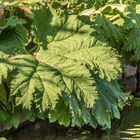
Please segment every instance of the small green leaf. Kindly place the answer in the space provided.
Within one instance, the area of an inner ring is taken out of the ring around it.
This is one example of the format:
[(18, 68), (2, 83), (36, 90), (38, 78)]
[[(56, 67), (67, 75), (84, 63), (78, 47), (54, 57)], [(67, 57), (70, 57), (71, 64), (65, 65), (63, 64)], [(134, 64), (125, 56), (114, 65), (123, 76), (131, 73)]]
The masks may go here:
[(18, 25), (22, 25), (26, 23), (25, 19), (21, 19), (16, 16), (12, 16), (7, 18), (6, 18), (1, 21), (0, 24), (0, 30), (3, 30), (9, 27), (12, 28), (17, 26)]
[(140, 45), (139, 47), (140, 41), (140, 28), (134, 28), (130, 33), (125, 42), (124, 48), (123, 49), (128, 52), (132, 52), (133, 51), (134, 52), (132, 58), (132, 59), (139, 60), (140, 60), (140, 52), (139, 54), (140, 50)]
[(8, 29), (4, 31), (0, 34), (0, 51), (1, 51), (9, 55), (13, 55), (21, 53), (25, 53), (25, 48), (24, 48), (25, 46), (28, 42), (28, 33), (26, 29), (22, 26), (19, 26), (13, 29)]

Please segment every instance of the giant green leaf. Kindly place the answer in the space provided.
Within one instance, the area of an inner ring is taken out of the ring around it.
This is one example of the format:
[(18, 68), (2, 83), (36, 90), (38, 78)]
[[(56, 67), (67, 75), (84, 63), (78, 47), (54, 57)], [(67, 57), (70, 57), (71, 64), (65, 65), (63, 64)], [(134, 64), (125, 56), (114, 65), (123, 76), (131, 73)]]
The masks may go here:
[[(74, 14), (79, 12), (74, 9), (83, 4), (83, 8), (92, 4), (104, 5), (105, 3), (97, 0), (93, 2), (88, 0), (80, 1), (78, 0), (74, 1), (56, 1), (57, 6), (52, 4), (46, 3), (45, 7), (40, 5), (42, 4), (36, 3), (36, 5), (33, 9), (34, 18), (31, 20), (27, 18), (31, 25), (27, 22), (26, 26), (29, 30), (25, 29), (23, 25), (25, 21), (9, 14), (16, 14), (21, 17), (25, 15), (15, 13), (20, 9), (13, 7), (14, 12), (9, 12), (1, 23), (0, 46), (0, 78), (1, 83), (0, 87), (2, 94), (0, 94), (1, 99), (6, 105), (3, 109), (7, 109), (8, 104), (6, 98), (11, 96), (15, 104), (15, 113), (9, 113), (5, 121), (2, 112), (1, 121), (4, 121), (6, 126), (9, 128), (13, 126), (17, 127), (19, 123), (20, 117), (18, 109), (24, 109), (23, 116), (33, 122), (37, 118), (44, 119), (48, 117), (51, 122), (58, 121), (59, 124), (67, 126), (76, 126), (80, 127), (85, 125), (89, 125), (95, 128), (99, 125), (105, 128), (110, 128), (112, 118), (119, 118), (120, 116), (117, 104), (118, 100), (124, 101), (122, 93), (116, 81), (120, 74), (121, 68), (118, 52), (111, 47), (122, 47), (124, 39), (122, 32), (123, 24), (119, 25), (112, 20), (112, 17), (105, 14), (114, 14), (115, 8), (110, 12), (105, 8), (102, 13), (98, 13), (96, 20), (97, 21), (91, 20), (89, 16)], [(32, 47), (40, 48), (30, 55), (25, 49), (25, 45), (27, 50)], [(28, 38), (28, 31), (30, 34), (31, 39)], [(67, 5), (71, 2), (69, 6), (74, 6), (73, 9)], [(60, 9), (61, 6), (67, 9)], [(5, 85), (7, 89), (5, 94)], [(6, 83), (9, 77), (8, 83)]]
[[(100, 71), (100, 75), (103, 79), (105, 77), (110, 80), (116, 78), (118, 74), (121, 70), (117, 58), (118, 57), (113, 50), (112, 51), (110, 47), (108, 48), (104, 48), (105, 44), (101, 34), (100, 36), (96, 31), (97, 30), (90, 26), (93, 24), (90, 22), (88, 17), (84, 16), (79, 16), (75, 15), (67, 16), (64, 15), (63, 17), (57, 15), (55, 10), (47, 9), (43, 7), (38, 10), (35, 11), (35, 19), (34, 17), (35, 31), (36, 37), (43, 45), (43, 49), (41, 48), (39, 52), (38, 51), (37, 56), (41, 56), (44, 54), (45, 57), (43, 61), (48, 61), (48, 56), (52, 56), (49, 58), (50, 60), (54, 57), (62, 57), (62, 59), (73, 60), (85, 65), (90, 65), (91, 69), (96, 71), (94, 72)], [(122, 39), (120, 34), (116, 27), (112, 25), (114, 29), (110, 34), (110, 38), (112, 38), (112, 33), (114, 33), (115, 41), (117, 37), (118, 42), (120, 38)], [(40, 23), (41, 19), (47, 19), (45, 20), (47, 21), (43, 20), (44, 23)], [(112, 59), (109, 58), (112, 53)], [(106, 28), (106, 31), (108, 31), (108, 28)], [(52, 20), (47, 20), (48, 18)], [(46, 50), (47, 49), (46, 53), (44, 50)], [(41, 59), (43, 59), (42, 56)]]
[[(40, 107), (44, 110), (47, 108), (52, 108), (53, 110), (61, 93), (61, 91), (66, 91), (64, 92), (70, 93), (74, 91), (68, 91), (69, 87), (69, 83), (65, 83), (70, 80), (72, 85), (73, 90), (77, 93), (77, 97), (80, 100), (84, 99), (85, 103), (88, 106), (93, 106), (96, 96), (95, 88), (92, 81), (91, 75), (88, 69), (80, 64), (75, 62), (76, 65), (73, 65), (74, 61), (66, 61), (60, 59), (62, 58), (50, 58), (52, 59), (41, 63), (41, 57), (37, 60), (33, 57), (29, 55), (20, 55), (15, 57), (15, 60), (12, 60), (12, 64), (16, 66), (17, 72), (12, 82), (11, 89), (11, 93), (16, 96), (16, 101), (17, 105), (22, 104), (26, 108), (31, 108), (32, 102), (36, 103), (37, 108), (41, 108)], [(77, 69), (77, 66), (79, 66), (79, 69)]]

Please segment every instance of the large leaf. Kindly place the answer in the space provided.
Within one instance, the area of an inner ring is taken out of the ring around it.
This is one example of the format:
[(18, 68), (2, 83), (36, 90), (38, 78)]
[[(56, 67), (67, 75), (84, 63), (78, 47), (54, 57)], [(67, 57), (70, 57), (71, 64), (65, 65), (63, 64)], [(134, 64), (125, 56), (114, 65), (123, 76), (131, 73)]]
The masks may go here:
[[(115, 50), (111, 48), (108, 44), (116, 46), (120, 46), (123, 40), (119, 28), (106, 17), (101, 18), (96, 26), (92, 26), (95, 22), (90, 20), (89, 16), (78, 15), (74, 15), (69, 8), (65, 11), (57, 9), (53, 9), (54, 5), (47, 4), (43, 7), (39, 5), (39, 6), (34, 7), (33, 32), (29, 34), (33, 36), (33, 40), (28, 40), (27, 30), (23, 26), (24, 21), (12, 18), (11, 24), (5, 21), (6, 25), (1, 25), (2, 32), (0, 35), (0, 51), (6, 53), (0, 56), (1, 57), (0, 66), (4, 67), (4, 71), (0, 69), (0, 78), (5, 80), (7, 77), (7, 73), (10, 72), (11, 79), (8, 84), (8, 94), (12, 95), (16, 106), (20, 109), (25, 110), (25, 118), (32, 121), (37, 118), (45, 119), (47, 116), (51, 122), (58, 121), (60, 125), (70, 126), (68, 125), (81, 127), (88, 124), (95, 128), (100, 124), (105, 128), (109, 128), (110, 126), (111, 118), (119, 118), (119, 111), (117, 107), (117, 101), (119, 100), (123, 101), (122, 92), (119, 88), (115, 80), (117, 79), (121, 71), (121, 66), (119, 62), (119, 57)], [(15, 114), (10, 113), (6, 120), (6, 125), (10, 127), (14, 126), (17, 127), (20, 119), (17, 108), (15, 108)], [(31, 55), (26, 53), (24, 47), (26, 46), (26, 48), (35, 46), (39, 48), (39, 51)], [(1, 96), (4, 101), (7, 96), (3, 96), (4, 92)], [(1, 83), (1, 91), (5, 87)], [(0, 120), (4, 121), (3, 115)], [(96, 1), (102, 5), (102, 2)], [(98, 32), (103, 29), (104, 32)], [(27, 45), (28, 41), (32, 42)], [(93, 75), (99, 75), (96, 77)], [(88, 0), (84, 2), (89, 2)]]
[[(118, 57), (110, 47), (109, 48), (105, 48), (105, 43), (103, 43), (104, 39), (103, 41), (102, 35), (98, 35), (97, 31), (92, 27), (91, 28), (92, 23), (90, 22), (88, 17), (84, 16), (78, 16), (74, 15), (68, 16), (63, 16), (63, 18), (57, 15), (56, 15), (55, 11), (48, 9), (42, 8), (39, 10), (35, 11), (35, 17), (34, 21), (35, 25), (35, 30), (36, 36), (43, 44), (43, 48), (45, 49), (49, 49), (45, 52), (44, 50), (40, 49), (40, 52), (37, 53), (37, 56), (41, 57), (44, 53), (45, 58), (43, 60), (42, 56), (40, 61), (48, 61), (48, 56), (50, 57), (50, 61), (53, 57), (62, 57), (62, 59), (73, 60), (75, 60), (85, 65), (90, 65), (91, 69), (95, 70), (95, 74), (98, 70), (102, 78), (106, 77), (109, 80), (114, 79), (117, 77), (120, 70), (120, 65), (117, 59), (117, 57)], [(119, 40), (121, 37), (121, 35), (117, 29), (112, 25), (115, 31), (115, 32), (111, 31), (114, 33), (114, 37), (117, 36), (118, 34), (118, 38), (116, 37), (115, 40)], [(43, 20), (46, 23), (39, 23), (42, 19), (45, 19), (46, 17), (46, 22)], [(110, 33), (110, 38), (112, 38), (112, 33)], [(109, 58), (112, 53), (112, 59)], [(47, 20), (49, 17), (50, 21), (48, 20)], [(47, 14), (49, 11), (49, 15)]]
[[(15, 57), (15, 60), (11, 61), (12, 65), (15, 65), (17, 72), (12, 82), (11, 89), (12, 94), (17, 96), (16, 97), (16, 101), (17, 105), (22, 104), (26, 108), (31, 108), (32, 102), (36, 103), (37, 108), (41, 108), (40, 107), (44, 110), (47, 108), (55, 109), (54, 108), (61, 93), (61, 91), (66, 91), (64, 92), (70, 93), (74, 91), (77, 93), (77, 97), (81, 100), (84, 99), (85, 103), (88, 106), (93, 106), (96, 95), (95, 88), (93, 84), (91, 76), (89, 70), (87, 69), (83, 66), (77, 63), (74, 66), (73, 63), (75, 61), (66, 61), (60, 59), (62, 58), (51, 58), (51, 61), (47, 60), (46, 62), (41, 62), (41, 58), (37, 60), (33, 57), (29, 55), (25, 55), (21, 56), (20, 55)], [(76, 69), (78, 65), (79, 69)]]

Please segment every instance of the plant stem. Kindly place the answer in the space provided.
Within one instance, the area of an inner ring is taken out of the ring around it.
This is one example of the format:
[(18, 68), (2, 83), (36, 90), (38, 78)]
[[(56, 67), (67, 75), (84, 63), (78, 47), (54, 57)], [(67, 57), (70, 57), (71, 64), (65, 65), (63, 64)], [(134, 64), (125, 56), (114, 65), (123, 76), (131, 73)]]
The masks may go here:
[(111, 18), (110, 19), (111, 23), (112, 22), (120, 18), (120, 15), (118, 13), (117, 15)]

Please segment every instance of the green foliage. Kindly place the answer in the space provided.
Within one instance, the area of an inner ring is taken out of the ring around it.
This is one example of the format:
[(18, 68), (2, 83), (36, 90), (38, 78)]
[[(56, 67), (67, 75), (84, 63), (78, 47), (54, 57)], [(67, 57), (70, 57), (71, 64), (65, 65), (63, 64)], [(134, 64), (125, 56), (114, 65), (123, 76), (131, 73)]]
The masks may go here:
[(118, 101), (121, 102), (123, 102), (125, 100), (123, 96), (122, 97), (123, 93), (118, 84), (116, 81), (112, 81), (111, 83), (107, 81), (97, 78), (96, 80), (97, 88), (97, 89), (99, 93), (99, 100), (97, 102), (94, 110), (92, 110), (95, 115), (95, 117), (99, 124), (105, 128), (111, 128), (111, 119), (116, 118), (120, 119), (120, 114), (118, 109), (117, 107)]
[[(94, 20), (96, 26), (104, 36), (108, 42), (111, 46), (117, 48), (124, 56), (124, 53), (128, 53), (132, 54), (130, 56), (131, 63), (132, 62), (134, 61), (139, 62), (140, 58), (139, 53), (139, 35), (140, 19), (139, 2), (136, 2), (136, 0), (134, 5), (125, 3), (120, 5), (121, 4), (110, 4), (103, 7), (102, 7), (98, 10), (92, 14), (92, 20)], [(124, 60), (127, 61), (129, 60)]]
[(131, 58), (130, 59), (134, 61), (139, 61), (140, 57), (139, 52), (139, 34), (140, 30), (139, 5), (136, 1), (131, 4), (115, 0), (91, 1), (93, 0), (59, 1), (56, 0), (52, 1), (22, 1), (2, 1), (1, 6), (3, 13), (0, 23), (0, 121), (6, 128), (17, 127), (21, 119), (33, 121), (39, 118), (44, 119), (48, 118), (52, 122), (58, 121), (59, 124), (67, 126), (76, 126), (80, 127), (85, 125), (89, 125), (95, 128), (99, 125), (103, 128), (111, 128), (111, 119), (116, 118), (120, 119), (119, 104), (123, 104), (125, 100), (124, 95), (117, 82), (121, 75), (121, 60), (123, 59), (122, 55), (126, 52), (130, 53)]
[(129, 52), (130, 51), (134, 51), (134, 53), (132, 57), (134, 58), (132, 59), (139, 60), (140, 58), (140, 53), (139, 55), (140, 49), (140, 45), (139, 47), (140, 39), (140, 28), (136, 28), (132, 30), (127, 39), (126, 43), (124, 47), (125, 50)]
[[(1, 81), (2, 83), (2, 79), (6, 79), (8, 75), (9, 67), (9, 66), (6, 62), (7, 56), (3, 53), (1, 51), (0, 58), (1, 59), (0, 62), (1, 62), (0, 65), (0, 67), (3, 69), (0, 69), (0, 84), (2, 84)], [(1, 63), (4, 61), (6, 63)]]
[(8, 140), (6, 138), (2, 137), (0, 137), (0, 140)]
[(140, 99), (139, 98), (135, 98), (133, 97), (130, 101), (133, 106), (135, 106), (139, 107), (140, 105)]

